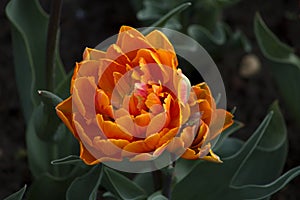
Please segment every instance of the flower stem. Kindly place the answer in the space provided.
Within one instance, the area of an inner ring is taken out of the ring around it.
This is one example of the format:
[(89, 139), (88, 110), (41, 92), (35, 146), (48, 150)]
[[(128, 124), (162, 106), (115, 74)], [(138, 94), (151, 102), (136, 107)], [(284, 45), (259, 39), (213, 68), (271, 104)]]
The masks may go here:
[(169, 199), (171, 199), (171, 191), (172, 183), (174, 174), (175, 164), (175, 160), (173, 163), (169, 165), (166, 171), (165, 177), (163, 183), (162, 194)]
[(57, 41), (58, 31), (60, 19), (62, 4), (62, 0), (52, 0), (50, 15), (48, 27), (47, 39), (46, 54), (46, 75), (45, 73), (46, 79), (46, 87), (49, 91), (53, 91), (54, 87), (55, 69), (55, 54)]
[(159, 170), (155, 170), (157, 171), (152, 171), (152, 174), (154, 186), (155, 191), (160, 190), (162, 186), (162, 172)]

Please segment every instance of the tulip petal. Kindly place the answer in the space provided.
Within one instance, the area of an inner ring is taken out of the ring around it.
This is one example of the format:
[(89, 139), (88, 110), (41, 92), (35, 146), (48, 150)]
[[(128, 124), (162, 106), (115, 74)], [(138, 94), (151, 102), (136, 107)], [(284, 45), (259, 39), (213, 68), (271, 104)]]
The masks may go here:
[(81, 117), (78, 115), (74, 115), (74, 125), (78, 135), (80, 139), (80, 141), (81, 141), (86, 145), (92, 146), (92, 141), (90, 136), (86, 134), (88, 133), (86, 131), (88, 126), (89, 125), (84, 125), (84, 121), (83, 123), (82, 120), (78, 119)]
[(187, 148), (185, 152), (181, 155), (181, 159), (182, 158), (190, 160), (195, 160), (199, 159), (199, 155), (198, 157), (196, 153), (195, 155), (195, 151), (189, 148)]
[(131, 62), (127, 56), (118, 45), (114, 44), (112, 44), (107, 50), (106, 58), (107, 58), (114, 61), (119, 64), (126, 66), (127, 64), (130, 65), (131, 63)]
[(160, 131), (167, 126), (167, 116), (166, 112), (162, 112), (162, 113), (155, 115), (151, 120), (147, 128), (146, 133), (146, 137), (150, 136), (150, 135)]
[(177, 155), (181, 155), (184, 151), (184, 143), (181, 138), (177, 137), (174, 137), (173, 140), (172, 138), (168, 144), (168, 148), (167, 146), (168, 151)]
[(160, 139), (160, 134), (158, 133), (154, 133), (156, 134), (153, 134), (148, 137), (144, 140), (146, 145), (151, 149), (155, 149), (155, 148), (157, 145)]
[(175, 53), (171, 52), (167, 50), (162, 49), (158, 49), (156, 52), (161, 63), (163, 65), (167, 67), (169, 67), (173, 69), (176, 69), (178, 65), (178, 61)]
[(107, 118), (113, 119), (112, 106), (111, 107), (109, 99), (108, 97), (103, 90), (99, 89), (97, 89), (96, 94), (95, 100), (95, 104), (96, 112), (103, 115)]
[(174, 49), (168, 38), (160, 31), (156, 30), (155, 30), (146, 35), (145, 37), (150, 44), (155, 48), (158, 49), (163, 49), (175, 53)]
[(95, 158), (90, 152), (90, 151), (86, 149), (86, 148), (82, 143), (81, 141), (80, 143), (80, 157), (84, 162), (85, 164), (89, 165), (93, 165), (98, 163), (100, 162), (96, 159)]
[(121, 140), (111, 139), (105, 140), (107, 139), (101, 139), (99, 136), (94, 138), (93, 143), (94, 147), (105, 155), (108, 156), (112, 156), (118, 154), (119, 154), (122, 152), (122, 148), (130, 143), (126, 140)]
[(83, 60), (99, 60), (106, 57), (106, 53), (103, 51), (102, 51), (95, 49), (90, 48), (86, 48), (84, 51), (83, 56)]
[(232, 121), (233, 116), (232, 114), (222, 109), (219, 109), (215, 110), (212, 117), (213, 119), (209, 127), (210, 132), (207, 138), (208, 142), (209, 141), (213, 139), (218, 136), (221, 132), (233, 124), (233, 119)]
[(116, 44), (119, 46), (128, 57), (131, 60), (135, 57), (136, 51), (140, 49), (153, 49), (153, 47), (151, 45), (140, 32), (135, 29), (132, 28), (127, 26), (122, 26), (120, 30)]
[(71, 81), (70, 91), (71, 95), (73, 93), (73, 89), (74, 85), (76, 79), (82, 77), (89, 77), (87, 76), (94, 77), (96, 82), (98, 80), (99, 62), (100, 61), (90, 60), (86, 60), (79, 63), (76, 63), (76, 64), (73, 75)]
[(205, 139), (209, 133), (209, 128), (206, 123), (200, 122), (201, 125), (200, 125), (197, 135), (196, 134), (193, 142), (191, 146), (194, 147), (192, 148), (198, 147), (202, 145)]
[(144, 161), (150, 161), (156, 159), (156, 157), (149, 153), (140, 153), (136, 155), (130, 159), (131, 162)]
[(125, 132), (115, 123), (111, 121), (104, 121), (103, 117), (101, 114), (97, 114), (97, 121), (101, 131), (107, 138), (114, 139), (122, 139), (126, 140), (131, 141), (133, 137), (132, 136), (132, 135), (127, 132)]
[[(155, 93), (150, 93), (147, 97), (146, 102), (145, 100), (145, 104), (148, 108), (149, 109), (151, 110), (152, 106), (155, 105), (160, 105), (161, 109), (162, 108), (160, 99), (159, 98)], [(159, 113), (161, 110), (160, 108), (160, 110)]]
[(59, 117), (73, 134), (74, 134), (75, 137), (77, 137), (77, 133), (76, 135), (75, 132), (72, 123), (73, 125), (72, 118), (72, 98), (70, 95), (70, 97), (59, 103), (56, 107), (56, 112)]
[(80, 77), (75, 80), (74, 84), (74, 88), (72, 98), (73, 105), (72, 106), (73, 112), (78, 112), (87, 119), (94, 119), (96, 114), (95, 105), (95, 96), (97, 87), (95, 83), (94, 77)]
[(99, 79), (98, 86), (105, 91), (109, 95), (111, 95), (113, 90), (115, 86), (115, 83), (113, 74), (114, 72), (118, 72), (122, 74), (126, 73), (126, 66), (121, 65), (112, 60), (106, 59), (102, 59), (98, 62), (100, 63), (99, 72)]
[(209, 153), (210, 155), (202, 157), (201, 159), (204, 160), (217, 163), (222, 163), (222, 161), (219, 157), (218, 155), (217, 155), (210, 149)]
[(129, 144), (123, 148), (124, 152), (122, 153), (125, 155), (128, 153), (144, 153), (152, 151), (152, 149), (146, 145), (145, 141), (141, 140), (137, 140), (139, 141), (135, 141)]
[(184, 148), (186, 148), (190, 146), (191, 146), (192, 143), (195, 137), (195, 132), (196, 126), (191, 126), (193, 127), (188, 126), (190, 127), (186, 127), (183, 129), (181, 134), (180, 137), (183, 143)]
[(145, 114), (141, 114), (135, 117), (134, 122), (139, 126), (148, 126), (151, 120), (150, 115), (149, 113), (143, 113)]
[(165, 130), (164, 130), (160, 132), (161, 136), (161, 138), (158, 144), (158, 146), (160, 146), (167, 143), (171, 140), (178, 134), (179, 128), (177, 127), (175, 128), (174, 128), (165, 132)]

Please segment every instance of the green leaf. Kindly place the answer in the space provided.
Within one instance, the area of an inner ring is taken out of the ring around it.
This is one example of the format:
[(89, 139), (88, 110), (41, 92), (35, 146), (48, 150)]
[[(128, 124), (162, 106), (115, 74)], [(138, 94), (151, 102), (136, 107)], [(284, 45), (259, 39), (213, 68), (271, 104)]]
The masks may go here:
[(35, 199), (52, 200), (56, 199), (57, 200), (61, 200), (65, 199), (66, 192), (73, 179), (73, 177), (65, 178), (61, 178), (55, 177), (47, 173), (45, 173), (35, 180), (29, 189), (27, 197), (27, 199)]
[[(269, 197), (270, 196), (268, 195), (278, 191), (284, 187), (292, 180), (299, 175), (300, 175), (300, 166), (299, 166), (290, 170), (277, 179), (271, 183), (264, 185), (251, 185), (237, 186), (233, 186), (233, 187), (237, 192), (242, 194), (242, 196), (246, 199), (252, 199), (252, 200), (264, 198)], [(249, 191), (253, 191), (254, 192), (249, 192)]]
[(214, 32), (211, 33), (209, 30), (204, 27), (200, 25), (193, 25), (189, 26), (188, 30), (188, 34), (192, 37), (202, 45), (206, 48), (210, 47), (208, 46), (211, 45), (222, 45), (225, 43), (226, 39), (226, 37), (224, 29), (222, 24), (221, 23), (217, 23), (215, 27), (216, 27), (214, 31)]
[(168, 200), (168, 198), (161, 194), (161, 191), (158, 191), (152, 194), (152, 195), (147, 198), (147, 200)]
[[(178, 180), (172, 191), (172, 199), (203, 199), (210, 200), (222, 198), (224, 200), (229, 200), (233, 199), (238, 200), (255, 198), (260, 199), (268, 197), (273, 194), (285, 185), (290, 180), (299, 174), (299, 169), (297, 168), (278, 178), (283, 168), (285, 162), (287, 151), (287, 143), (286, 130), (283, 118), (279, 110), (277, 102), (270, 108), (272, 109), (255, 132), (245, 143), (237, 139), (229, 138), (225, 139), (221, 146), (218, 148), (217, 153), (221, 155), (226, 152), (224, 157), (221, 156), (223, 163), (219, 164), (201, 161), (195, 161), (196, 164), (190, 165), (189, 174), (179, 175)], [(181, 164), (176, 166), (176, 168), (183, 166), (187, 168), (186, 161), (180, 160)], [(181, 171), (175, 168), (175, 175), (178, 176), (176, 172)], [(245, 189), (247, 186), (248, 190)]]
[(255, 33), (260, 46), (262, 51), (266, 57), (272, 60), (280, 62), (291, 62), (297, 66), (299, 65), (299, 60), (293, 56), (296, 56), (294, 55), (293, 54), (294, 50), (292, 48), (285, 44), (280, 41), (271, 31), (266, 25), (263, 21), (259, 14), (256, 14), (254, 24)]
[(246, 36), (239, 30), (237, 30), (233, 31), (229, 25), (224, 23), (223, 22), (224, 27), (228, 40), (227, 42), (229, 47), (236, 47), (243, 48), (244, 51), (250, 53), (252, 49), (251, 43), (250, 42)]
[(104, 169), (103, 180), (101, 184), (104, 187), (109, 191), (121, 199), (131, 199), (133, 200), (144, 199), (146, 198), (146, 194), (144, 190), (138, 185), (123, 175), (113, 170), (106, 167)]
[(43, 174), (47, 172), (55, 176), (63, 176), (68, 175), (74, 166), (68, 165), (52, 165), (51, 161), (74, 154), (77, 155), (79, 151), (78, 148), (78, 144), (71, 133), (67, 129), (62, 122), (58, 127), (56, 133), (56, 139), (47, 141), (43, 140), (39, 137), (36, 129), (35, 122), (36, 118), (39, 113), (39, 107), (34, 110), (32, 117), (29, 122), (26, 132), (26, 140), (29, 166), (32, 173), (36, 178)]
[(27, 187), (26, 184), (23, 188), (13, 194), (12, 194), (4, 199), (5, 200), (22, 200)]
[(56, 95), (49, 91), (43, 90), (38, 90), (38, 94), (39, 94), (42, 100), (43, 103), (44, 101), (44, 104), (50, 105), (54, 107), (62, 101), (62, 99)]
[(295, 119), (299, 122), (300, 116), (300, 94), (299, 90), (300, 80), (300, 61), (299, 57), (294, 54), (294, 50), (290, 47), (280, 41), (271, 31), (266, 25), (258, 13), (255, 18), (254, 25), (255, 34), (259, 45), (261, 50), (266, 58), (268, 58), (270, 62), (270, 68), (274, 78), (276, 82), (280, 92), (285, 102), (285, 104), (289, 111)]
[(153, 181), (152, 173), (139, 173), (141, 174), (137, 174), (133, 180), (134, 182), (142, 188), (144, 189), (147, 194), (148, 195), (152, 194), (154, 191), (154, 187), (155, 189)]
[(227, 41), (227, 39), (224, 28), (223, 24), (219, 22), (217, 22), (214, 26), (211, 31), (205, 27), (201, 25), (196, 24), (192, 25), (189, 26), (187, 30), (187, 34), (197, 41), (200, 45), (204, 47), (206, 51), (207, 51), (215, 57), (221, 54), (223, 47)]
[(36, 109), (37, 110), (34, 114), (34, 123), (36, 131), (36, 132), (41, 139), (47, 141), (53, 140), (53, 141), (58, 139), (59, 135), (60, 135), (61, 129), (65, 129), (60, 125), (62, 124), (60, 119), (58, 118), (56, 113), (55, 106), (63, 100), (54, 94), (48, 91), (43, 90), (39, 90), (38, 93), (40, 97), (42, 102), (41, 103)]
[[(38, 89), (45, 88), (46, 84), (45, 82), (46, 78), (45, 66), (46, 46), (47, 27), (48, 23), (48, 17), (40, 6), (37, 0), (28, 1), (20, 0), (12, 0), (7, 4), (6, 11), (6, 15), (11, 23), (14, 61), (17, 84), (23, 111), (27, 124), (33, 111), (40, 101), (40, 100), (36, 92)], [(59, 57), (57, 55), (56, 62), (56, 84), (59, 81), (64, 79), (65, 73)]]
[(80, 158), (79, 156), (73, 155), (69, 155), (69, 156), (62, 158), (51, 161), (51, 164), (54, 165), (60, 165), (73, 164), (77, 165), (79, 164), (83, 164), (83, 162)]
[(94, 166), (89, 172), (75, 179), (67, 190), (66, 197), (67, 200), (84, 200), (82, 199), (89, 200), (96, 200), (98, 188), (100, 184), (100, 182), (102, 178), (102, 165), (98, 164), (99, 165)]
[(147, 34), (151, 32), (154, 28), (155, 27), (160, 27), (164, 26), (164, 25), (169, 19), (178, 14), (186, 9), (190, 6), (191, 6), (191, 3), (189, 2), (185, 3), (184, 3), (178, 6), (170, 11), (162, 17), (156, 22), (154, 23), (148, 28), (143, 31), (143, 34)]

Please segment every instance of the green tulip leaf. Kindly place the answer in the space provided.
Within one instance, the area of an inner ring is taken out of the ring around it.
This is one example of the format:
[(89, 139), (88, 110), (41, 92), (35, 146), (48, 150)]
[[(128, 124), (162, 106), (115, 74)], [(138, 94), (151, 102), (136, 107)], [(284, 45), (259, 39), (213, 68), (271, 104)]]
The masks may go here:
[(168, 200), (168, 198), (161, 194), (161, 191), (158, 191), (154, 193), (147, 198), (147, 200)]
[(200, 25), (190, 25), (188, 29), (188, 34), (201, 44), (203, 46), (206, 48), (207, 48), (211, 45), (217, 45), (219, 46), (224, 44), (226, 40), (226, 37), (224, 29), (222, 24), (221, 23), (217, 23), (215, 27), (214, 33), (213, 31), (212, 34), (209, 30), (204, 27)]
[(141, 174), (137, 174), (134, 178), (133, 181), (142, 188), (144, 189), (147, 194), (148, 195), (152, 194), (154, 191), (155, 186), (154, 188), (153, 176), (152, 173), (139, 173)]
[(49, 91), (43, 90), (38, 90), (38, 94), (39, 94), (41, 99), (44, 104), (49, 105), (54, 107), (62, 101), (62, 99), (56, 95)]
[(36, 178), (43, 174), (47, 172), (54, 176), (62, 176), (70, 173), (70, 172), (74, 166), (68, 165), (52, 165), (51, 161), (71, 155), (78, 155), (78, 145), (72, 134), (68, 131), (66, 127), (61, 123), (54, 134), (56, 135), (55, 140), (51, 140), (47, 141), (40, 138), (37, 132), (40, 131), (36, 129), (36, 119), (41, 117), (40, 107), (36, 107), (34, 111), (28, 125), (26, 132), (26, 138), (28, 157), (29, 167), (32, 173)]
[(169, 20), (174, 16), (187, 9), (191, 4), (192, 3), (188, 2), (180, 5), (173, 9), (163, 16), (157, 21), (154, 23), (148, 28), (143, 31), (143, 34), (147, 34), (151, 32), (155, 27), (161, 27), (165, 25), (168, 21)]
[[(215, 152), (224, 160), (222, 164), (200, 161), (193, 162), (180, 159), (177, 163), (175, 169), (176, 183), (172, 191), (172, 199), (203, 199), (210, 200), (222, 198), (224, 200), (229, 200), (233, 199), (237, 200), (248, 199), (262, 199), (268, 197), (276, 192), (285, 185), (293, 178), (299, 174), (299, 168), (294, 169), (281, 176), (280, 175), (284, 165), (287, 153), (287, 142), (286, 129), (283, 118), (278, 107), (277, 103), (274, 102), (269, 113), (251, 137), (246, 142), (230, 137), (225, 139)], [(182, 167), (189, 170), (188, 174), (177, 173), (183, 171)]]
[[(213, 27), (215, 27), (211, 31), (204, 26), (203, 26), (199, 24), (190, 25), (187, 30), (188, 35), (189, 35), (193, 38), (200, 44), (210, 53), (215, 55), (219, 55), (222, 50), (229, 47), (239, 48), (243, 48), (245, 52), (250, 52), (252, 48), (250, 43), (244, 34), (243, 34), (239, 31), (233, 32), (230, 27), (226, 24), (221, 22), (216, 22)], [(226, 44), (227, 46), (224, 45)]]
[(224, 23), (224, 28), (228, 39), (227, 40), (228, 46), (233, 47), (239, 48), (240, 47), (246, 52), (250, 53), (252, 49), (252, 46), (250, 42), (246, 36), (239, 30), (233, 31), (229, 25)]
[[(46, 63), (45, 64), (46, 57), (46, 39), (48, 26), (48, 17), (39, 4), (38, 0), (27, 1), (21, 0), (11, 0), (7, 5), (6, 10), (6, 14), (11, 24), (14, 61), (17, 85), (21, 101), (23, 111), (26, 122), (28, 123), (34, 108), (39, 104), (40, 100), (36, 92), (39, 89), (46, 88), (46, 76), (50, 76), (45, 73)], [(65, 72), (60, 59), (57, 55), (56, 57), (56, 71), (55, 81), (56, 85), (66, 77)]]
[(52, 176), (51, 174), (45, 173), (37, 178), (30, 187), (28, 192), (27, 199), (39, 199), (48, 200), (61, 199), (65, 199), (66, 193), (67, 190), (72, 181), (73, 181), (74, 177), (62, 178)]
[(241, 194), (244, 198), (245, 199), (254, 200), (263, 198), (267, 198), (271, 194), (278, 191), (284, 187), (293, 179), (299, 175), (300, 175), (300, 166), (299, 166), (290, 170), (277, 179), (271, 183), (264, 185), (252, 185), (236, 186), (232, 186), (236, 191), (236, 192)]
[(75, 155), (69, 155), (69, 156), (51, 161), (51, 164), (54, 165), (68, 165), (70, 164), (75, 165), (86, 166), (80, 158), (79, 156)]
[(100, 184), (100, 182), (102, 178), (102, 165), (98, 165), (94, 166), (89, 172), (75, 179), (69, 187), (66, 194), (66, 199), (69, 200), (84, 200), (82, 199), (91, 200), (96, 200), (98, 188)]
[(299, 90), (300, 80), (300, 61), (299, 57), (294, 54), (294, 50), (290, 47), (280, 41), (271, 31), (266, 25), (258, 13), (255, 18), (254, 25), (255, 35), (261, 50), (264, 55), (270, 62), (270, 68), (279, 90), (282, 96), (286, 106), (294, 118), (299, 121), (300, 117), (300, 94)]
[(27, 185), (26, 187), (26, 184), (23, 188), (16, 192), (5, 198), (4, 200), (22, 200), (26, 190)]
[(103, 181), (100, 184), (117, 197), (121, 199), (129, 199), (134, 200), (145, 199), (146, 197), (146, 192), (138, 185), (123, 175), (113, 170), (106, 167), (102, 170), (104, 171), (103, 177)]
[(34, 120), (36, 132), (40, 138), (46, 141), (53, 140), (57, 140), (60, 135), (59, 132), (63, 129), (64, 129), (61, 125), (61, 120), (57, 117), (55, 109), (55, 106), (63, 100), (54, 94), (48, 91), (43, 90), (39, 90), (38, 93), (41, 99), (41, 101), (40, 105), (36, 108), (37, 112), (35, 112), (35, 118)]

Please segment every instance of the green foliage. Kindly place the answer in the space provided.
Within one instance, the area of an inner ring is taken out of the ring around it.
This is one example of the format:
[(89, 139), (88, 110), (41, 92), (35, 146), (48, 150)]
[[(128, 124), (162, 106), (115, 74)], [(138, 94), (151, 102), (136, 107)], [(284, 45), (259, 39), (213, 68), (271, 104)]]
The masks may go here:
[(36, 110), (35, 115), (31, 115), (34, 117), (34, 121), (36, 133), (37, 133), (39, 138), (45, 141), (52, 141), (56, 140), (58, 135), (57, 131), (62, 131), (60, 126), (62, 125), (61, 120), (57, 117), (55, 109), (55, 106), (63, 100), (49, 91), (39, 90), (38, 93), (41, 99), (41, 103), (40, 104), (35, 110)]
[(148, 29), (144, 30), (144, 32), (142, 33), (146, 34), (150, 33), (155, 27), (161, 27), (167, 24), (168, 20), (169, 20), (173, 17), (180, 13), (186, 9), (190, 6), (191, 6), (191, 3), (187, 2), (189, 3), (184, 3), (178, 6), (170, 11), (162, 17), (157, 21), (151, 25)]
[[(46, 56), (46, 45), (47, 33), (48, 17), (41, 8), (37, 0), (28, 1), (18, 0), (11, 0), (6, 7), (6, 14), (11, 23), (13, 48), (15, 70), (18, 89), (26, 122), (29, 122), (31, 114), (36, 106), (39, 105), (40, 99), (37, 94), (37, 90), (46, 88), (46, 76), (51, 76), (46, 74), (46, 62), (45, 64)], [(55, 85), (64, 80), (66, 75), (57, 52), (55, 63), (56, 64), (55, 79)]]
[(31, 199), (36, 200), (34, 199), (52, 200), (54, 199), (61, 200), (65, 199), (65, 194), (74, 177), (70, 176), (71, 177), (64, 177), (62, 178), (56, 177), (47, 173), (45, 173), (37, 178), (34, 182), (29, 189), (27, 196), (27, 199)]
[[(291, 170), (285, 174), (278, 178), (283, 168), (287, 153), (287, 147), (286, 130), (283, 118), (280, 112), (277, 104), (273, 104), (270, 112), (255, 132), (247, 142), (243, 142), (237, 139), (230, 138), (223, 138), (215, 151), (221, 156), (224, 163), (218, 164), (200, 161), (196, 162), (183, 160), (179, 160), (176, 166), (175, 173), (178, 182), (173, 189), (172, 199), (216, 199), (221, 196), (224, 199), (262, 199), (269, 196), (285, 186), (289, 180), (300, 174), (300, 167)], [(191, 168), (188, 173), (181, 173), (188, 168)]]
[(144, 190), (138, 185), (123, 175), (113, 170), (108, 168), (104, 168), (103, 180), (101, 184), (104, 187), (109, 191), (115, 195), (118, 199), (130, 199), (135, 200), (144, 199), (146, 198), (146, 194)]
[[(6, 14), (11, 23), (13, 47), (15, 70), (18, 89), (24, 115), (27, 123), (26, 138), (29, 165), (31, 172), (35, 178), (35, 180), (29, 190), (29, 199), (58, 199), (65, 191), (74, 177), (69, 174), (77, 171), (77, 168), (73, 166), (51, 165), (51, 161), (72, 154), (78, 154), (78, 148), (74, 138), (72, 135), (56, 116), (55, 107), (62, 99), (50, 92), (37, 90), (46, 88), (46, 78), (54, 76), (55, 92), (65, 98), (68, 92), (66, 84), (69, 84), (71, 75), (66, 76), (65, 72), (58, 54), (58, 50), (56, 47), (55, 70), (55, 75), (50, 74), (46, 74), (46, 49), (48, 24), (49, 18), (40, 6), (38, 1), (11, 0), (6, 7)], [(49, 195), (49, 191), (55, 191)]]
[(144, 189), (148, 196), (149, 195), (150, 195), (154, 193), (155, 191), (155, 186), (153, 180), (152, 173), (148, 172), (150, 173), (145, 173), (137, 174), (133, 180), (134, 182), (142, 188)]
[(147, 200), (168, 200), (168, 198), (161, 194), (161, 191), (159, 191), (152, 194), (152, 195), (147, 198)]
[(261, 18), (258, 13), (255, 18), (254, 27), (256, 37), (259, 45), (265, 57), (270, 61), (269, 65), (271, 70), (280, 92), (284, 100), (289, 111), (299, 123), (300, 121), (300, 92), (299, 88), (300, 84), (300, 58), (294, 54), (294, 50), (290, 47), (280, 41), (271, 31), (266, 25)]
[(96, 166), (92, 168), (89, 172), (75, 179), (69, 187), (66, 194), (66, 199), (69, 200), (84, 200), (82, 199), (91, 200), (96, 200), (98, 188), (100, 184), (102, 177), (103, 172), (102, 174), (103, 169), (102, 165), (96, 165)]
[[(239, 1), (237, 0), (219, 0), (214, 1), (206, 0), (193, 0), (187, 3), (182, 0), (171, 1), (165, 0), (143, 0), (143, 8), (138, 11), (137, 18), (145, 23), (146, 26), (156, 26), (161, 27), (161, 26), (173, 29), (178, 30), (191, 36), (198, 42), (211, 54), (216, 57), (220, 56), (222, 52), (229, 48), (242, 48), (247, 52), (251, 52), (251, 45), (246, 37), (238, 30), (233, 32), (229, 26), (220, 20), (223, 10), (228, 7), (233, 5)], [(183, 8), (181, 11), (175, 11), (179, 8)], [(163, 20), (165, 23), (158, 23)]]
[(8, 197), (3, 200), (22, 200), (23, 197), (26, 190), (26, 186), (27, 188), (26, 184), (23, 188), (16, 192), (12, 194)]

